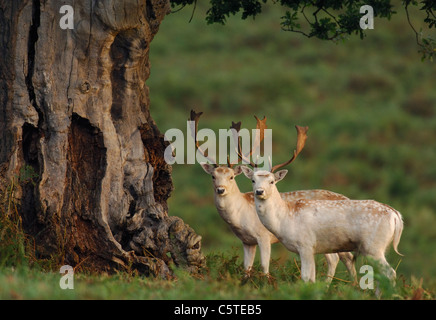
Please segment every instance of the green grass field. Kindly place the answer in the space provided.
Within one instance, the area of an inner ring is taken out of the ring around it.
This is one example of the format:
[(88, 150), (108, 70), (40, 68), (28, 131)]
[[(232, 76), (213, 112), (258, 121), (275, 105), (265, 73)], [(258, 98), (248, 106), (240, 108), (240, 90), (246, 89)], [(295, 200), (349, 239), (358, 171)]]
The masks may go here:
[[(228, 128), (232, 121), (242, 120), (243, 127), (254, 128), (253, 114), (268, 117), (268, 127), (273, 130), (273, 163), (286, 161), (295, 145), (295, 124), (308, 125), (310, 129), (305, 148), (299, 157), (289, 168), (289, 175), (277, 185), (281, 191), (322, 188), (342, 193), (354, 199), (373, 199), (391, 205), (402, 213), (405, 225), (399, 249), (405, 256), (401, 258), (391, 250), (386, 258), (397, 271), (398, 278), (396, 287), (391, 287), (383, 278), (378, 278), (384, 299), (434, 298), (436, 287), (436, 113), (436, 63), (422, 62), (411, 30), (400, 7), (390, 21), (375, 19), (375, 29), (368, 31), (365, 40), (354, 37), (337, 44), (303, 37), (279, 30), (281, 11), (275, 6), (268, 7), (255, 21), (230, 18), (226, 26), (206, 25), (203, 6), (198, 4), (193, 20), (188, 24), (191, 13), (190, 7), (166, 17), (150, 48), (151, 74), (147, 84), (150, 88), (151, 113), (162, 133), (171, 128), (185, 129), (190, 110), (204, 111), (199, 128)], [(178, 269), (174, 280), (149, 279), (128, 272), (110, 276), (76, 273), (74, 290), (60, 290), (59, 285), (60, 273), (42, 272), (40, 267), (12, 267), (6, 263), (0, 264), (0, 299), (7, 299), (231, 299), (377, 299), (374, 290), (363, 290), (350, 283), (344, 267), (340, 264), (337, 277), (328, 289), (324, 283), (304, 284), (299, 280), (298, 255), (288, 253), (280, 244), (274, 245), (271, 281), (258, 275), (247, 281), (242, 281), (242, 246), (215, 210), (211, 178), (197, 165), (174, 164), (173, 169), (174, 191), (169, 201), (170, 215), (180, 216), (203, 237), (202, 245), (209, 266), (201, 275), (191, 276)], [(250, 191), (251, 183), (241, 175), (236, 179), (242, 191)], [(322, 279), (326, 269), (324, 259), (319, 257), (317, 277)], [(413, 12), (417, 25), (422, 18), (418, 12)], [(359, 257), (357, 271), (365, 261)]]
[[(299, 278), (299, 260), (289, 260), (283, 263), (272, 259), (271, 268), (271, 278), (267, 278), (257, 271), (248, 279), (243, 278), (243, 267), (239, 257), (234, 249), (226, 253), (216, 253), (207, 255), (207, 267), (199, 274), (194, 276), (182, 270), (175, 270), (174, 278), (167, 280), (143, 277), (134, 272), (120, 272), (116, 274), (89, 274), (81, 272), (74, 274), (74, 289), (61, 289), (59, 284), (61, 280), (61, 274), (54, 272), (47, 272), (35, 267), (31, 268), (23, 267), (16, 268), (3, 266), (0, 273), (0, 299), (159, 299), (183, 300), (234, 299), (327, 299), (331, 300), (344, 299), (434, 299), (433, 293), (423, 285), (422, 280), (414, 278), (407, 279), (402, 275), (398, 277), (396, 287), (392, 286), (388, 280), (376, 273), (375, 280), (382, 294), (377, 294), (375, 290), (368, 289), (364, 290), (348, 281), (345, 273), (339, 272), (329, 287), (322, 281), (313, 284), (302, 282)], [(318, 260), (317, 266), (320, 271), (318, 274), (323, 278), (324, 267), (322, 261)], [(256, 270), (260, 269), (257, 264)]]

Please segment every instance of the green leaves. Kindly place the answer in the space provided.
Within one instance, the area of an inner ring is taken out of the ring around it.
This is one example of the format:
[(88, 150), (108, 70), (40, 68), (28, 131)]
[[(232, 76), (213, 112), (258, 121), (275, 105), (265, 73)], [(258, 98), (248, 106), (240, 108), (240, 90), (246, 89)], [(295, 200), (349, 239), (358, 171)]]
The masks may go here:
[[(390, 0), (272, 0), (273, 4), (281, 6), (284, 10), (284, 14), (281, 18), (280, 24), (283, 30), (301, 34), (309, 38), (314, 37), (319, 39), (336, 41), (353, 34), (359, 35), (362, 40), (366, 32), (360, 28), (359, 22), (362, 17), (360, 10), (361, 6), (368, 5), (373, 7), (374, 17), (390, 19), (395, 12)], [(267, 0), (210, 0), (206, 16), (206, 20), (208, 24), (218, 23), (224, 25), (229, 17), (240, 14), (241, 18), (245, 20), (250, 17), (254, 18), (262, 12), (263, 5), (267, 3)], [(419, 10), (425, 11), (426, 15), (423, 21), (429, 28), (436, 28), (436, 2), (432, 0), (403, 0), (402, 4), (407, 12), (408, 6), (420, 6)], [(419, 34), (411, 24), (411, 26), (417, 37), (417, 42), (424, 59), (429, 57), (430, 61), (436, 53), (436, 43), (433, 38)], [(183, 7), (194, 4), (194, 10), (198, 0), (171, 0), (172, 7)]]
[(421, 61), (428, 59), (432, 62), (434, 57), (436, 54), (436, 41), (433, 37), (424, 35), (421, 27), (419, 33), (416, 29), (410, 18), (409, 8), (410, 4), (416, 6), (422, 3), (422, 7), (419, 9), (425, 11), (427, 15), (423, 22), (427, 23), (430, 29), (436, 26), (436, 3), (432, 0), (423, 0), (419, 2), (415, 0), (404, 0), (403, 3), (407, 17), (408, 22), (412, 30), (414, 31), (417, 45), (420, 47), (419, 51), (422, 55)]
[[(279, 3), (288, 9), (282, 19), (281, 25), (284, 30), (294, 32), (300, 33), (308, 37), (315, 37), (324, 40), (331, 40), (335, 41), (342, 38), (346, 35), (357, 34), (362, 38), (364, 37), (363, 31), (360, 27), (359, 22), (362, 16), (360, 12), (360, 6), (367, 4), (373, 6), (374, 10), (374, 16), (386, 17), (389, 18), (394, 12), (389, 0), (346, 1), (340, 0), (312, 1), (295, 1), (283, 0)], [(304, 22), (304, 28), (300, 22)]]
[(207, 13), (206, 21), (210, 24), (215, 23), (219, 23), (224, 25), (227, 17), (231, 15), (235, 15), (239, 12), (243, 12), (241, 18), (245, 20), (249, 17), (254, 17), (262, 11), (262, 3), (266, 3), (268, 0), (257, 1), (259, 0), (236, 0), (232, 1), (218, 0), (210, 0), (211, 6)]
[(301, 29), (301, 25), (302, 24), (298, 23), (298, 15), (296, 11), (295, 10), (292, 14), (290, 11), (286, 11), (285, 15), (281, 17), (282, 20), (281, 25), (283, 30), (294, 30)]

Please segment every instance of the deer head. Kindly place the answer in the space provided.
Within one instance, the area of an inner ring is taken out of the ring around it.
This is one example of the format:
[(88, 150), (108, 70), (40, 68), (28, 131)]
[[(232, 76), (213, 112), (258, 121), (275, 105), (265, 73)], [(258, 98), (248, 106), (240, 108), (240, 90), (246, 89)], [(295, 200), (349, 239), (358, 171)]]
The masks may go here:
[[(254, 194), (258, 199), (262, 199), (264, 200), (270, 197), (273, 193), (277, 191), (275, 184), (286, 176), (288, 170), (281, 170), (275, 173), (273, 172), (278, 169), (283, 167), (293, 162), (304, 147), (307, 136), (308, 127), (296, 126), (297, 132), (297, 149), (293, 151), (293, 156), (287, 161), (280, 164), (274, 166), (270, 165), (272, 170), (268, 171), (263, 170), (259, 171), (254, 171), (246, 166), (241, 166), (242, 170), (246, 177), (252, 181)], [(256, 167), (252, 164), (253, 168)]]
[(253, 185), (253, 191), (255, 196), (259, 199), (265, 200), (271, 196), (275, 192), (277, 192), (277, 188), (275, 186), (276, 183), (284, 178), (289, 170), (281, 170), (275, 173), (263, 170), (259, 171), (254, 171), (246, 166), (240, 166), (244, 175), (252, 181)]
[(201, 165), (204, 171), (212, 176), (213, 183), (216, 194), (220, 196), (224, 196), (231, 193), (236, 190), (238, 190), (235, 180), (235, 176), (236, 176), (242, 173), (241, 165), (234, 168), (223, 166), (216, 167), (212, 165), (206, 163), (202, 163)]
[[(197, 113), (193, 110), (191, 110), (191, 116), (189, 120), (194, 121), (195, 125), (194, 132), (192, 133), (195, 140), (195, 144), (198, 151), (211, 162), (211, 164), (205, 163), (201, 163), (203, 170), (207, 173), (212, 176), (212, 178), (216, 194), (220, 196), (224, 196), (238, 189), (235, 180), (235, 176), (241, 174), (242, 170), (240, 166), (236, 166), (230, 162), (229, 156), (227, 156), (227, 165), (218, 166), (215, 160), (210, 158), (201, 148), (197, 140), (197, 132), (199, 119), (203, 112)], [(255, 142), (249, 154), (250, 155), (258, 148), (264, 137), (264, 131), (266, 128), (266, 117), (261, 120), (255, 116), (257, 123), (256, 127), (259, 133), (256, 137)], [(234, 129), (234, 133), (238, 133), (241, 127), (241, 122), (232, 122), (231, 129)], [(237, 150), (241, 149), (238, 135), (236, 135), (235, 140), (237, 140)], [(238, 163), (242, 161), (241, 155), (238, 158)], [(242, 154), (241, 150), (240, 154)]]

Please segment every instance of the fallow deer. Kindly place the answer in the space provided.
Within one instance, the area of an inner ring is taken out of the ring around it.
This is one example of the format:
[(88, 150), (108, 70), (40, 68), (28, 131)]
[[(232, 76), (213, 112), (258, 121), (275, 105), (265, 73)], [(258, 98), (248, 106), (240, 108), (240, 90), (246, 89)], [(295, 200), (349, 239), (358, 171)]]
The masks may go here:
[[(244, 268), (248, 275), (252, 267), (256, 252), (256, 246), (259, 245), (261, 267), (264, 273), (268, 275), (271, 250), (271, 244), (277, 243), (278, 239), (263, 226), (256, 212), (253, 192), (241, 193), (235, 180), (236, 176), (242, 173), (241, 166), (235, 166), (228, 160), (227, 166), (218, 166), (215, 161), (202, 151), (197, 140), (197, 136), (198, 122), (202, 112), (198, 113), (191, 111), (191, 116), (189, 120), (194, 121), (195, 125), (193, 136), (197, 150), (213, 164), (202, 163), (201, 165), (205, 172), (212, 176), (214, 191), (215, 205), (219, 214), (228, 225), (233, 232), (242, 242), (244, 251)], [(304, 190), (291, 192), (281, 193), (281, 197), (287, 201), (299, 199), (324, 199), (328, 200), (341, 199), (349, 199), (343, 195), (325, 190)], [(335, 254), (326, 254), (325, 257), (328, 265), (327, 282), (331, 281), (334, 275), (339, 259), (345, 264), (352, 277), (356, 280), (356, 271), (354, 265), (353, 254), (346, 252)], [(256, 128), (262, 131), (266, 128), (266, 119), (260, 120), (256, 116), (257, 124)], [(259, 137), (254, 143), (250, 155), (260, 143), (263, 135), (261, 133)], [(240, 122), (234, 123), (230, 126), (238, 132), (240, 128)]]
[(276, 187), (276, 183), (284, 178), (288, 171), (284, 170), (273, 172), (293, 162), (304, 147), (308, 128), (296, 126), (298, 134), (297, 143), (297, 148), (294, 152), (292, 158), (284, 163), (271, 167), (270, 171), (263, 170), (255, 171), (246, 166), (242, 166), (242, 171), (252, 181), (257, 215), (262, 223), (288, 250), (299, 254), (301, 259), (301, 277), (303, 281), (315, 282), (315, 269), (314, 254), (329, 254), (339, 252), (354, 252), (374, 258), (384, 267), (385, 274), (391, 279), (395, 278), (396, 272), (388, 263), (385, 258), (385, 252), (388, 246), (392, 241), (395, 252), (401, 255), (397, 249), (403, 229), (403, 221), (400, 213), (390, 206), (371, 200), (335, 200), (331, 201), (302, 199), (296, 200), (288, 200), (283, 198)]

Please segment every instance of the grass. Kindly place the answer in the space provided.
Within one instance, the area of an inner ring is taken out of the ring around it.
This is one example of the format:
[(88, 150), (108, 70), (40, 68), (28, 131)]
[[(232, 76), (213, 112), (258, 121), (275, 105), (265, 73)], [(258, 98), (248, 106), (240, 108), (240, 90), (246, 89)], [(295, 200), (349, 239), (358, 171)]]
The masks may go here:
[[(436, 286), (435, 252), (436, 226), (436, 94), (435, 85), (436, 65), (428, 62), (422, 63), (411, 31), (400, 8), (390, 21), (375, 19), (375, 27), (362, 42), (355, 36), (340, 44), (304, 38), (280, 30), (279, 19), (282, 13), (276, 6), (269, 7), (254, 21), (231, 18), (226, 26), (206, 26), (203, 4), (198, 3), (193, 22), (188, 23), (192, 11), (186, 9), (166, 17), (150, 47), (151, 76), (147, 83), (150, 88), (151, 113), (161, 131), (179, 127), (184, 133), (190, 108), (205, 112), (200, 123), (200, 128), (228, 128), (232, 120), (242, 120), (243, 127), (251, 128), (254, 124), (253, 114), (267, 115), (269, 128), (273, 129), (273, 163), (285, 161), (294, 147), (295, 135), (293, 124), (309, 125), (310, 129), (305, 149), (289, 170), (289, 174), (278, 186), (281, 191), (321, 188), (339, 192), (356, 199), (375, 199), (393, 206), (401, 212), (406, 222), (399, 249), (406, 256), (402, 258), (389, 251), (387, 260), (397, 268), (397, 285), (393, 287), (383, 278), (378, 278), (382, 292), (381, 299), (433, 299)], [(181, 270), (175, 270), (176, 278), (171, 280), (148, 278), (126, 272), (113, 275), (75, 272), (75, 290), (63, 290), (59, 288), (61, 258), (53, 257), (52, 261), (36, 262), (31, 253), (32, 241), (19, 232), (19, 221), (11, 207), (0, 218), (0, 299), (378, 299), (374, 290), (363, 290), (343, 280), (349, 280), (344, 267), (339, 263), (337, 277), (328, 289), (324, 283), (306, 284), (299, 281), (298, 256), (290, 253), (278, 244), (273, 246), (271, 269), (273, 281), (260, 276), (257, 257), (253, 277), (242, 282), (242, 246), (215, 210), (210, 177), (197, 165), (177, 165), (173, 167), (174, 191), (169, 201), (169, 214), (181, 217), (203, 237), (202, 246), (207, 257), (207, 269), (200, 275), (192, 276)], [(324, 260), (321, 256), (317, 261), (318, 278), (322, 279), (325, 272)], [(251, 187), (248, 180), (240, 176), (237, 180), (241, 190), (248, 191)], [(359, 257), (357, 270), (366, 262)], [(414, 12), (416, 22), (419, 27), (419, 12)]]
[[(303, 283), (299, 278), (299, 264), (296, 257), (283, 263), (273, 259), (271, 266), (271, 278), (267, 278), (260, 273), (260, 266), (256, 264), (251, 276), (245, 279), (241, 259), (236, 253), (236, 249), (226, 252), (216, 252), (207, 256), (207, 268), (200, 274), (194, 276), (181, 269), (175, 271), (175, 279), (168, 280), (149, 278), (133, 273), (121, 272), (113, 275), (103, 274), (88, 274), (78, 272), (74, 274), (74, 290), (62, 290), (59, 285), (62, 274), (54, 272), (42, 272), (36, 268), (21, 267), (17, 268), (2, 268), (0, 275), (0, 299), (168, 299), (175, 300), (194, 299), (275, 299), (279, 300), (286, 299), (391, 299), (431, 299), (435, 296), (422, 286), (422, 280), (413, 279), (406, 279), (402, 276), (397, 280), (397, 284), (394, 288), (387, 279), (376, 274), (376, 280), (381, 291), (381, 296), (376, 294), (376, 290), (364, 289), (347, 281), (347, 275), (340, 271), (329, 287), (322, 281), (312, 284)], [(322, 275), (325, 270), (322, 259), (318, 259), (317, 263)]]

